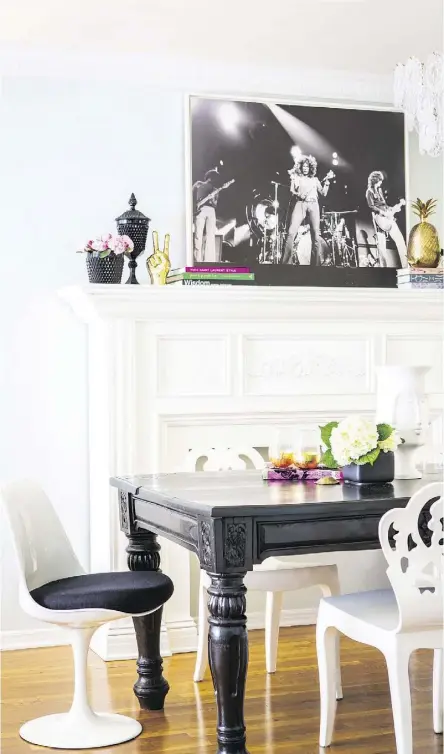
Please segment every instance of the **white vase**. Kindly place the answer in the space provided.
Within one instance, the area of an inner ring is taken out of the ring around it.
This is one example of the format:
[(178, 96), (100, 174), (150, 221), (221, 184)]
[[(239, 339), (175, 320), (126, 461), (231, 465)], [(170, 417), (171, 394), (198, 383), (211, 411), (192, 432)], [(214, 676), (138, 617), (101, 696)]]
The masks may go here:
[(377, 395), (376, 422), (388, 422), (398, 431), (404, 442), (395, 453), (395, 479), (416, 479), (422, 476), (415, 464), (415, 456), (418, 447), (425, 445), (427, 432), (429, 425), (429, 416), (428, 405), (424, 386), (425, 376), (431, 367), (425, 366), (412, 367), (408, 366), (386, 366), (377, 368)]

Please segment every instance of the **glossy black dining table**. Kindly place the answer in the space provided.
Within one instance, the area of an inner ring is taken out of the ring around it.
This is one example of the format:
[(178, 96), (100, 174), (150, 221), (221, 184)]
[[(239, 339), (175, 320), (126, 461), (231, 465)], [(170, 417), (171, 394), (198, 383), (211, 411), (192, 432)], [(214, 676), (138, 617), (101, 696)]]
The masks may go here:
[[(345, 484), (323, 486), (310, 482), (279, 482), (263, 481), (260, 471), (229, 471), (146, 475), (111, 478), (111, 484), (118, 488), (120, 525), (128, 540), (128, 565), (131, 570), (159, 570), (161, 558), (157, 535), (163, 536), (197, 554), (201, 567), (211, 576), (211, 585), (208, 590), (209, 626), (209, 660), (216, 695), (218, 754), (246, 754), (246, 729), (244, 721), (244, 699), (248, 660), (245, 575), (254, 565), (262, 562), (268, 557), (332, 551), (365, 550), (379, 548), (378, 526), (381, 516), (391, 508), (404, 506), (418, 488), (439, 477), (430, 474), (419, 480), (396, 480), (391, 484), (360, 486)], [(150, 616), (134, 618), (139, 655), (137, 665), (138, 677), (134, 690), (143, 709), (162, 709), (169, 686), (162, 673), (160, 650), (161, 609)]]

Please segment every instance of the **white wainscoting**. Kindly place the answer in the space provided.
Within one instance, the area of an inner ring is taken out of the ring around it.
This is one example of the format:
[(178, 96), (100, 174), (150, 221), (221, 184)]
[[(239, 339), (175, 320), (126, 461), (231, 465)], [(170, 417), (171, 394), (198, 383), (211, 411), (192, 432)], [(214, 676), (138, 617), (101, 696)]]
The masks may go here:
[[(442, 463), (443, 359), (442, 297), (440, 292), (361, 289), (271, 288), (168, 288), (94, 285), (61, 290), (61, 296), (89, 328), (89, 425), (91, 558), (92, 570), (126, 569), (125, 538), (119, 531), (116, 492), (108, 484), (112, 475), (177, 470), (189, 448), (196, 446), (242, 444), (267, 448), (276, 424), (313, 425), (357, 411), (370, 416), (375, 409), (376, 366), (386, 364), (425, 364), (432, 367), (427, 383), (433, 422), (427, 460)], [(173, 544), (162, 540), (162, 569), (172, 577), (177, 590), (164, 610), (162, 653), (193, 651), (196, 646), (196, 581), (199, 570), (195, 556)], [(342, 590), (372, 588), (385, 583), (385, 566), (379, 551), (358, 554), (330, 553), (322, 559), (339, 564)], [(136, 656), (132, 622), (123, 621), (98, 631), (92, 646), (105, 660)], [(288, 597), (282, 620), (287, 626), (315, 621), (318, 595), (312, 592)], [(263, 627), (263, 605), (256, 595), (248, 595), (249, 628)]]
[(245, 395), (260, 396), (272, 396), (358, 394), (369, 393), (371, 388), (373, 342), (372, 338), (367, 336), (360, 338), (339, 334), (334, 337), (314, 335), (276, 335), (271, 333), (266, 335), (244, 337), (242, 341), (244, 380), (243, 390)]

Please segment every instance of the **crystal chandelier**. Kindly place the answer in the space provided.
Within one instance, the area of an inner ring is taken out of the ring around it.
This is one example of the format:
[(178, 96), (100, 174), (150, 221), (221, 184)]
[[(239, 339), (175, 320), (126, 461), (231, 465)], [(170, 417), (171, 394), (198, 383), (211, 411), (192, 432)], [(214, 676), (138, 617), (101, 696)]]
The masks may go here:
[(415, 128), (418, 132), (420, 153), (435, 156), (440, 155), (444, 150), (444, 56), (440, 53), (434, 52), (428, 58), (424, 64), (415, 57), (410, 57), (405, 64), (398, 64), (395, 69), (394, 84), (394, 104), (405, 112), (407, 126), (410, 131)]

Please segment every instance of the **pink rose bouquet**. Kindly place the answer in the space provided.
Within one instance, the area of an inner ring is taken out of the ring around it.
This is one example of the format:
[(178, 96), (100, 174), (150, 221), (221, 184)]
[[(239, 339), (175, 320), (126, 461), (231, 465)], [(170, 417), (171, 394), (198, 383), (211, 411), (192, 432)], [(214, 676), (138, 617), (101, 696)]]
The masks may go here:
[(120, 254), (125, 253), (128, 257), (134, 249), (134, 244), (132, 240), (129, 236), (125, 235), (117, 235), (112, 237), (108, 242), (109, 247), (113, 250), (115, 254)]
[(126, 235), (118, 235), (114, 236), (108, 233), (86, 242), (80, 252), (86, 252), (91, 253), (94, 257), (105, 258), (112, 252), (116, 255), (124, 254), (128, 256), (130, 255), (134, 248), (134, 244), (130, 237)]

